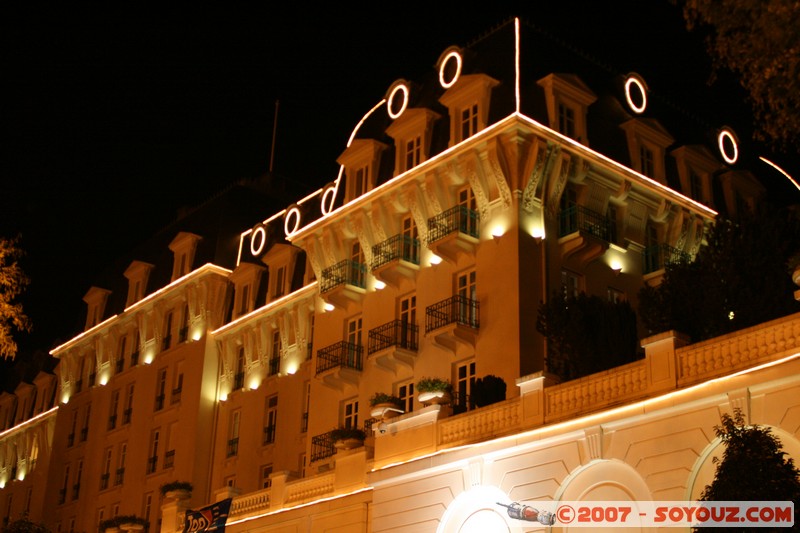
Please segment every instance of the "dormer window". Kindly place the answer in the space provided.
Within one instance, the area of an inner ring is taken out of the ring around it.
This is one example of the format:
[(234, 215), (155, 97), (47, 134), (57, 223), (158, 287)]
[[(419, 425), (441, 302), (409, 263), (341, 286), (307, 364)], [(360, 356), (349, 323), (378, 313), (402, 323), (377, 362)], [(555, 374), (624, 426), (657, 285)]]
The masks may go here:
[(588, 146), (587, 123), (587, 117), (588, 107), (598, 98), (579, 77), (571, 74), (557, 74), (553, 73), (541, 79), (537, 82), (544, 90), (548, 115), (549, 127), (564, 135)]
[(488, 126), (488, 121), (491, 91), (500, 82), (484, 74), (461, 75), (457, 82), (445, 92), (439, 101), (449, 109), (451, 127), (450, 136), (450, 147), (472, 136)]
[(128, 291), (126, 302), (126, 307), (129, 307), (143, 298), (146, 292), (147, 284), (150, 272), (153, 268), (152, 264), (146, 263), (139, 261), (133, 261), (125, 271), (124, 276), (129, 280)]
[(230, 278), (234, 285), (233, 319), (235, 319), (248, 313), (255, 309), (256, 299), (265, 269), (262, 266), (250, 263), (241, 263), (230, 276)]
[(670, 152), (676, 161), (682, 192), (688, 195), (693, 199), (713, 208), (713, 199), (711, 189), (711, 182), (714, 172), (722, 166), (707, 148), (700, 146), (683, 146)]
[(620, 126), (626, 133), (631, 161), (631, 166), (640, 173), (661, 183), (666, 185), (665, 155), (667, 147), (674, 143), (674, 139), (656, 120), (642, 118), (630, 119)]
[(85, 326), (85, 330), (91, 329), (102, 321), (104, 314), (106, 304), (110, 291), (96, 287), (91, 287), (83, 299), (87, 306), (87, 314)]
[(345, 203), (361, 196), (375, 187), (380, 163), (380, 156), (387, 145), (371, 139), (355, 139), (351, 144), (338, 158), (337, 162), (345, 167), (346, 189)]
[(441, 116), (427, 108), (408, 108), (387, 128), (386, 133), (395, 140), (395, 150), (397, 154), (395, 165), (395, 176), (412, 169), (427, 159), (433, 123)]
[(201, 240), (201, 236), (186, 232), (180, 232), (173, 240), (169, 246), (174, 255), (173, 266), (172, 281), (180, 278), (187, 274), (192, 270), (197, 243)]
[(298, 256), (302, 250), (289, 244), (276, 243), (262, 259), (267, 264), (269, 273), (268, 288), (268, 293), (270, 301), (280, 298), (292, 291), (292, 273), (294, 272)]

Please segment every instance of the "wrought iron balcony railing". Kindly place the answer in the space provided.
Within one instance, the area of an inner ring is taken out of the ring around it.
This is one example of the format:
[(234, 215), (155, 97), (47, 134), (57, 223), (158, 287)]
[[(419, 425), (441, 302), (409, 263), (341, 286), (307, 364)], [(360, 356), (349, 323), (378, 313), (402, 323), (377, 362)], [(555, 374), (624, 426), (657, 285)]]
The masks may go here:
[(123, 371), (124, 369), (124, 358), (125, 357), (121, 356), (116, 360), (116, 372), (119, 373)]
[(270, 444), (275, 442), (276, 430), (276, 425), (274, 424), (263, 427), (263, 444)]
[(175, 450), (167, 450), (164, 455), (163, 468), (166, 469), (174, 467)]
[(123, 412), (123, 424), (128, 424), (131, 422), (132, 412), (132, 408), (126, 408)]
[(428, 219), (428, 229), (430, 242), (434, 242), (454, 232), (458, 232), (478, 238), (479, 234), (479, 224), (480, 220), (477, 212), (462, 205), (458, 205), (439, 214)]
[(373, 260), (371, 264), (371, 269), (374, 270), (382, 266), (395, 260), (401, 259), (419, 265), (420, 247), (419, 240), (406, 235), (398, 234), (372, 247)]
[(394, 346), (414, 351), (418, 350), (418, 333), (419, 327), (415, 324), (400, 320), (395, 320), (377, 327), (369, 331), (368, 336), (368, 354), (372, 354), (381, 350)]
[(172, 389), (171, 394), (171, 405), (173, 405), (180, 402), (182, 393), (182, 387), (180, 387)]
[(268, 374), (270, 376), (278, 374), (280, 369), (280, 357), (273, 357), (269, 359)]
[(101, 475), (100, 480), (100, 491), (105, 490), (108, 488), (110, 476), (110, 473), (105, 473)]
[(147, 459), (147, 467), (146, 471), (148, 475), (155, 472), (157, 468), (157, 464), (158, 458), (157, 456), (152, 456)]
[(316, 375), (334, 368), (348, 368), (361, 371), (363, 367), (363, 347), (353, 343), (345, 341), (341, 341), (317, 351), (317, 360)]
[(604, 215), (580, 205), (572, 205), (560, 211), (559, 218), (559, 238), (578, 231), (585, 232), (610, 243), (615, 241), (616, 237), (616, 224), (610, 219)]
[(131, 362), (131, 367), (137, 366), (138, 365), (139, 355), (139, 350), (132, 352), (130, 356)]
[(227, 447), (227, 457), (232, 457), (238, 455), (238, 450), (239, 438), (237, 437), (228, 440)]
[(156, 396), (154, 409), (155, 411), (159, 411), (164, 408), (165, 398), (165, 394), (161, 394), (157, 396)]
[(480, 310), (479, 301), (467, 298), (459, 295), (456, 295), (431, 305), (426, 308), (426, 325), (425, 329), (426, 333), (451, 324), (457, 324), (475, 328), (479, 327)]
[(688, 262), (690, 258), (689, 254), (671, 246), (666, 244), (659, 244), (645, 248), (642, 255), (643, 259), (643, 273), (648, 274), (664, 268), (669, 264)]
[(363, 263), (359, 263), (351, 260), (343, 260), (323, 270), (320, 291), (324, 293), (342, 285), (350, 285), (361, 288), (365, 288), (366, 267)]
[(124, 479), (125, 468), (124, 467), (122, 468), (118, 468), (116, 471), (115, 476), (115, 480), (114, 484), (115, 486), (120, 485), (123, 483)]
[(333, 443), (332, 432), (328, 432), (318, 435), (312, 436), (311, 443), (311, 456), (310, 461), (313, 462), (318, 461), (333, 456), (336, 452), (336, 450)]

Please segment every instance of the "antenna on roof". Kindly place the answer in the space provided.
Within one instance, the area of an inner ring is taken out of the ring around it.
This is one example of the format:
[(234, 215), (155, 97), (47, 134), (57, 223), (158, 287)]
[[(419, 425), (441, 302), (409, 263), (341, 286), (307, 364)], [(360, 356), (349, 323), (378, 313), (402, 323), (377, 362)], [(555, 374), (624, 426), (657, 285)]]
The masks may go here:
[(279, 104), (279, 100), (276, 99), (275, 106), (275, 111), (273, 129), (272, 144), (271, 149), (269, 169), (269, 173), (272, 174), (274, 165), (275, 149), (276, 135)]

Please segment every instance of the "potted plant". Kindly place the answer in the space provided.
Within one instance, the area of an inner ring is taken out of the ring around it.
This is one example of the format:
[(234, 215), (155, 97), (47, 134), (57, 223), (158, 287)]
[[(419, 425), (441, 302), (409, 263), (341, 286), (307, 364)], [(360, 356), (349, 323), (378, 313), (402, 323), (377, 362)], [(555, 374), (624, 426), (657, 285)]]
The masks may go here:
[(189, 497), (193, 488), (192, 483), (181, 481), (172, 481), (164, 484), (160, 487), (161, 495), (167, 498), (184, 499)]
[(335, 448), (340, 449), (350, 449), (362, 446), (364, 441), (366, 438), (366, 433), (361, 429), (354, 427), (339, 427), (331, 431), (331, 436)]
[(404, 402), (399, 397), (391, 395), (385, 393), (377, 392), (370, 398), (371, 414), (372, 417), (380, 418), (384, 420), (398, 415), (404, 413)]
[(447, 403), (450, 399), (452, 387), (449, 381), (444, 379), (432, 377), (424, 377), (416, 383), (416, 387), (418, 398), (421, 403), (433, 403), (438, 404)]
[(99, 525), (99, 529), (101, 533), (112, 533), (115, 531), (142, 531), (145, 527), (149, 525), (149, 521), (134, 515), (122, 515), (101, 521)]

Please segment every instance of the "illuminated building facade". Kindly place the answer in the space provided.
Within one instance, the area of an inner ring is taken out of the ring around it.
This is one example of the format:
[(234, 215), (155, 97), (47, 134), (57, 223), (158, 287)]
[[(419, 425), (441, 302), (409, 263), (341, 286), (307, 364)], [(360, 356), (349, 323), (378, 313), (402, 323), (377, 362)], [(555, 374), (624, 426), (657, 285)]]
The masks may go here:
[[(60, 399), (42, 518), (57, 531), (92, 531), (101, 520), (121, 514), (137, 514), (165, 532), (181, 531), (183, 512), (231, 497), (230, 531), (310, 531), (336, 527), (349, 531), (528, 531), (496, 503), (554, 500), (681, 500), (695, 498), (713, 475), (711, 458), (718, 444), (712, 432), (721, 412), (741, 408), (752, 422), (772, 426), (791, 456), (797, 456), (798, 354), (800, 318), (796, 315), (718, 339), (692, 345), (675, 332), (643, 338), (643, 359), (564, 384), (546, 371), (546, 342), (535, 326), (539, 303), (557, 290), (635, 301), (640, 287), (658, 283), (668, 261), (696, 254), (718, 211), (734, 212), (764, 193), (753, 176), (735, 166), (739, 148), (731, 130), (695, 133), (675, 112), (661, 120), (642, 75), (614, 76), (581, 58), (541, 52), (554, 45), (512, 21), (467, 47), (444, 49), (428, 81), (397, 80), (358, 125), (339, 158), (341, 172), (334, 182), (282, 209), (243, 222), (206, 261), (196, 256), (209, 235), (183, 226), (162, 243), (170, 250), (169, 279), (154, 284), (157, 263), (139, 258), (127, 265), (124, 303), (109, 306), (114, 293), (94, 286), (87, 294), (87, 330), (57, 348)], [(505, 399), (480, 408), (473, 404), (475, 383), (491, 374), (506, 383)], [(452, 384), (449, 402), (420, 401), (418, 384), (424, 377), (439, 377)], [(367, 438), (350, 449), (333, 441), (335, 428), (364, 428)], [(175, 480), (191, 482), (195, 490), (185, 497), (161, 497), (160, 485)], [(396, 396), (402, 403), (388, 410), (369, 405), (376, 392)], [(676, 140), (677, 129), (690, 131), (687, 142)]]

